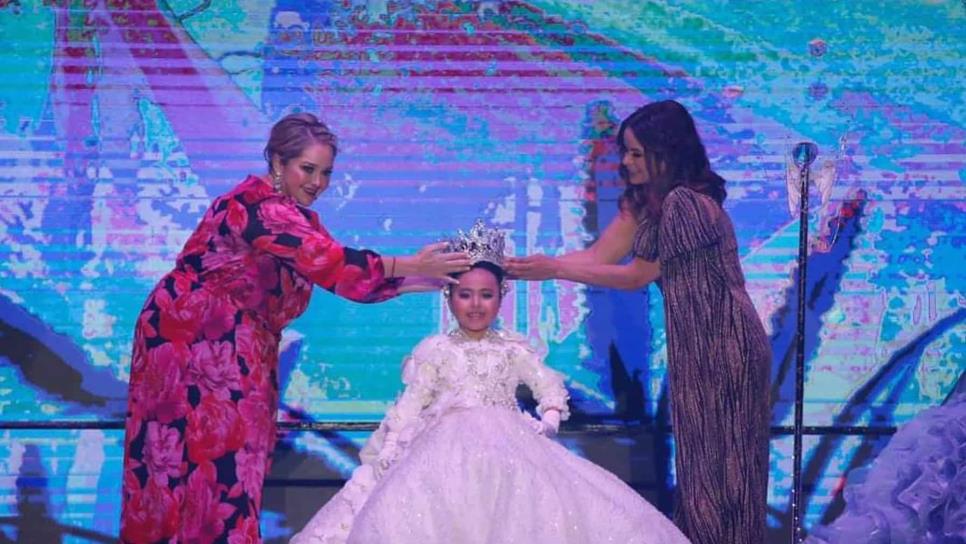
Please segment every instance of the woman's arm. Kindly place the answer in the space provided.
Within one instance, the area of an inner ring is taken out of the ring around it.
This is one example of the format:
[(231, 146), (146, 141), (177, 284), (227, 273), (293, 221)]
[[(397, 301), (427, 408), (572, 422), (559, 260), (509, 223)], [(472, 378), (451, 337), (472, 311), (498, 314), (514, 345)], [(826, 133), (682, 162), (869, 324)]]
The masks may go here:
[(253, 251), (270, 255), (290, 266), (309, 281), (345, 298), (359, 302), (376, 302), (397, 296), (396, 281), (387, 281), (381, 257), (375, 252), (344, 247), (334, 239), (311, 212), (304, 212), (287, 200), (279, 198), (267, 198), (253, 201), (242, 194), (228, 200), (223, 211), (223, 223), (249, 245)]
[(512, 267), (511, 276), (516, 279), (537, 280), (560, 279), (618, 289), (629, 290), (642, 288), (660, 277), (660, 268), (658, 263), (635, 257), (627, 264), (600, 264), (584, 261), (572, 261), (541, 255), (532, 255), (516, 262)]
[(630, 251), (637, 225), (632, 215), (628, 212), (622, 210), (607, 226), (602, 234), (589, 248), (569, 253), (559, 257), (559, 260), (567, 262), (577, 262), (603, 264), (616, 264)]
[(459, 252), (445, 252), (448, 242), (438, 242), (424, 247), (414, 256), (397, 256), (384, 257), (387, 277), (392, 278), (418, 276), (447, 283), (459, 283), (448, 274), (463, 272), (469, 269), (469, 259), (466, 254)]
[[(615, 264), (630, 251), (637, 225), (630, 213), (621, 211), (606, 228), (600, 237), (589, 248), (572, 252), (556, 257), (555, 260), (565, 263), (600, 264)], [(525, 257), (509, 257), (507, 261), (507, 270), (511, 275), (520, 279), (538, 280), (543, 279), (552, 279), (552, 277), (537, 277), (541, 271), (534, 268), (534, 264), (531, 260), (534, 256)]]
[(397, 278), (413, 274), (448, 282), (456, 281), (447, 275), (468, 269), (468, 258), (463, 253), (442, 253), (446, 243), (431, 244), (412, 257), (383, 257), (375, 252), (344, 247), (335, 240), (322, 225), (285, 200), (273, 198), (248, 203), (240, 197), (228, 200), (223, 221), (255, 250), (267, 253), (288, 263), (312, 282), (336, 294), (358, 302), (377, 302), (399, 295)]
[(553, 278), (618, 289), (631, 290), (642, 288), (660, 277), (660, 268), (658, 263), (644, 260), (640, 258), (634, 258), (627, 264), (601, 264), (577, 262), (569, 262), (558, 260), (548, 265), (553, 272)]
[(621, 212), (608, 226), (600, 238), (588, 249), (570, 253), (556, 258), (543, 255), (533, 255), (526, 257), (509, 259), (507, 268), (511, 276), (518, 279), (535, 280), (560, 279), (620, 289), (638, 289), (657, 279), (661, 274), (657, 263), (637, 258), (626, 264), (616, 264), (630, 251), (637, 225), (632, 216), (626, 212)]

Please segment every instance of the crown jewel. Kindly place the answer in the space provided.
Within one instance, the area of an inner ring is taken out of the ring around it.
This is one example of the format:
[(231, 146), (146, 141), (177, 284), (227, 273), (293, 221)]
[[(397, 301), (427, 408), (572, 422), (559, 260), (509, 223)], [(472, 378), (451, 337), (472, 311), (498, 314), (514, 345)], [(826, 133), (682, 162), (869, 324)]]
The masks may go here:
[(488, 262), (503, 268), (504, 264), (505, 238), (503, 232), (497, 229), (487, 228), (479, 218), (467, 234), (458, 229), (457, 236), (448, 241), (448, 250), (454, 252), (464, 252), (470, 257), (471, 265), (484, 261)]

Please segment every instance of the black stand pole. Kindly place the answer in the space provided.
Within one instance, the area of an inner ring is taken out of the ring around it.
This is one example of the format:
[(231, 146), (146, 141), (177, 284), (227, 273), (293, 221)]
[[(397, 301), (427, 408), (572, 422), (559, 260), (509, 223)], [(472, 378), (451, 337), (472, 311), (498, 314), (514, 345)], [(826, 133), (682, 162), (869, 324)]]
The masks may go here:
[(803, 494), (802, 465), (803, 414), (805, 355), (805, 317), (808, 244), (809, 184), (810, 164), (817, 154), (817, 147), (811, 143), (801, 143), (796, 146), (793, 154), (796, 164), (800, 169), (800, 218), (797, 279), (798, 282), (795, 387), (793, 462), (792, 517), (792, 544), (799, 544), (803, 541), (802, 518)]

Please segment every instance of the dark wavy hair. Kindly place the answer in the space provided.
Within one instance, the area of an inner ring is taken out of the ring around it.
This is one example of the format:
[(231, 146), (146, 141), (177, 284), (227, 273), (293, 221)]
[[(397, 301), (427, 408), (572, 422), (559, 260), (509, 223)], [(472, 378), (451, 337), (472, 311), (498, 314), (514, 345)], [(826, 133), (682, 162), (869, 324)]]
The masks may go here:
[[(626, 130), (630, 130), (644, 148), (644, 155), (650, 181), (641, 185), (628, 184), (620, 200), (620, 208), (630, 212), (636, 217), (640, 217), (642, 213), (651, 218), (660, 217), (661, 204), (669, 192), (680, 185), (707, 195), (722, 205), (726, 197), (725, 180), (712, 170), (704, 146), (696, 129), (693, 118), (684, 106), (674, 100), (665, 100), (648, 104), (638, 109), (622, 122), (617, 134), (617, 140), (622, 159), (626, 152), (623, 137)], [(620, 168), (621, 177), (627, 182), (628, 176), (623, 163)], [(663, 171), (658, 170), (663, 164)]]
[(287, 115), (280, 120), (272, 127), (269, 139), (263, 151), (263, 155), (268, 164), (268, 170), (272, 173), (272, 158), (277, 154), (283, 164), (301, 155), (306, 148), (313, 144), (321, 144), (331, 146), (334, 156), (338, 153), (337, 139), (326, 124), (310, 113), (301, 112)]

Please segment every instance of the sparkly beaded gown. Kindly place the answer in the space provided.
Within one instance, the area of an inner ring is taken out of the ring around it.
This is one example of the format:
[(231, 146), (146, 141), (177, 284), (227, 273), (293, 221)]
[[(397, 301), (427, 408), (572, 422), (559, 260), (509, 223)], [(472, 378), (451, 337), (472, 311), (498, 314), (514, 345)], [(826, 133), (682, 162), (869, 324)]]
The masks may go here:
[(291, 543), (408, 544), (458, 543), (463, 544), (543, 543), (568, 544), (604, 543), (639, 544), (673, 544), (689, 542), (663, 514), (614, 475), (573, 453), (541, 433), (542, 424), (518, 408), (515, 393), (519, 383), (528, 386), (538, 402), (537, 413), (556, 408), (566, 420), (568, 396), (561, 375), (546, 367), (524, 338), (513, 333), (491, 331), (481, 340), (470, 339), (457, 330), (447, 335), (434, 335), (420, 342), (403, 366), (404, 391), (361, 451), (362, 463), (342, 490), (328, 501)]

